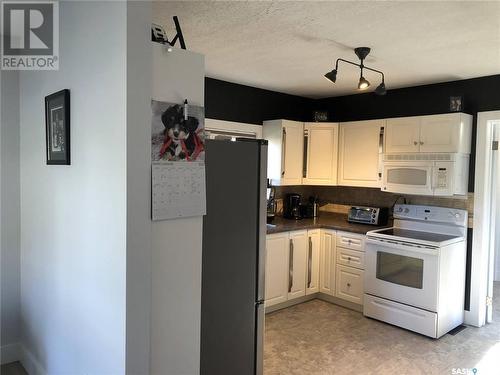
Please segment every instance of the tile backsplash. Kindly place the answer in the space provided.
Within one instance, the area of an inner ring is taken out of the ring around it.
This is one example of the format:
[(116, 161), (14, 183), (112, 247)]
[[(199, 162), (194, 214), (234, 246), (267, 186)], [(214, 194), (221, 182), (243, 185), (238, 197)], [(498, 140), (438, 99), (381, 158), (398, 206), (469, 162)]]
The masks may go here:
[(472, 219), (474, 203), (474, 194), (469, 192), (466, 198), (452, 198), (406, 195), (383, 192), (379, 189), (375, 188), (368, 188), (337, 186), (302, 186), (284, 186), (276, 187), (276, 197), (278, 201), (278, 209), (282, 206), (280, 200), (288, 193), (297, 193), (301, 195), (304, 202), (311, 196), (319, 197), (320, 210), (345, 213), (348, 207), (355, 205), (381, 207), (392, 207), (396, 201), (403, 204), (405, 198), (407, 204), (416, 204), (463, 209), (468, 211), (469, 215), (469, 227), (472, 227)]

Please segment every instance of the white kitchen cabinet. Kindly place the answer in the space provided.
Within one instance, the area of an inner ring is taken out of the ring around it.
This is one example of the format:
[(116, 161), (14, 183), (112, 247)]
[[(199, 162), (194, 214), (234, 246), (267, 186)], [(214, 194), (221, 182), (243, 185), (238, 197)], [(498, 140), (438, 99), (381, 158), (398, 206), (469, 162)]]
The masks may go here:
[(343, 266), (344, 265), (337, 265), (336, 270), (336, 297), (346, 300), (353, 303), (359, 304), (363, 304), (363, 296), (364, 292), (363, 281), (363, 275), (364, 271), (356, 268)]
[(335, 295), (335, 263), (336, 241), (336, 231), (332, 230), (322, 229), (320, 235), (321, 239), (320, 248), (320, 277), (319, 292), (333, 296)]
[(304, 168), (302, 184), (306, 185), (337, 185), (338, 142), (338, 131), (339, 125), (336, 123), (304, 123), (304, 153), (305, 159), (303, 163)]
[(266, 241), (266, 259), (265, 282), (265, 305), (269, 306), (286, 301), (288, 297), (288, 272), (289, 240), (289, 236), (287, 232), (283, 233), (273, 234), (267, 236)]
[(383, 144), (382, 130), (385, 126), (385, 120), (372, 120), (368, 121), (348, 122), (340, 124), (339, 147), (338, 185), (350, 186), (371, 187), (380, 187), (381, 183), (381, 173), (380, 156)]
[(402, 118), (394, 118), (386, 120), (385, 139), (385, 151), (388, 153), (406, 153), (419, 152), (420, 126), (420, 117), (404, 117)]
[(364, 263), (365, 265), (364, 256), (364, 252), (355, 250), (345, 249), (347, 248), (338, 247), (337, 250), (337, 259), (336, 257), (337, 264), (362, 269), (364, 269)]
[(268, 178), (271, 179), (273, 185), (300, 185), (302, 182), (304, 152), (303, 154), (304, 136), (304, 123), (286, 120), (273, 120), (263, 122), (263, 138), (268, 140)]
[(308, 238), (307, 259), (306, 291), (306, 295), (313, 294), (319, 292), (320, 261), (320, 248), (321, 242), (320, 229), (316, 229), (314, 230), (309, 230), (307, 234)]
[(289, 237), (289, 256), (288, 267), (289, 265), (288, 274), (288, 300), (300, 297), (305, 296), (307, 267), (307, 254), (308, 242), (307, 231), (300, 231), (290, 232)]
[(438, 152), (459, 153), (470, 154), (471, 148), (472, 120), (472, 116), (462, 113), (452, 113), (439, 115), (425, 116), (421, 117), (420, 140), (420, 152)]
[(355, 233), (338, 231), (336, 236), (337, 242), (337, 246), (360, 251), (364, 251), (364, 245), (366, 237), (365, 235), (357, 234)]
[(471, 149), (472, 121), (472, 116), (462, 113), (450, 113), (446, 114), (434, 115), (388, 119), (387, 123), (385, 141), (385, 152), (388, 153), (458, 153), (469, 154)]

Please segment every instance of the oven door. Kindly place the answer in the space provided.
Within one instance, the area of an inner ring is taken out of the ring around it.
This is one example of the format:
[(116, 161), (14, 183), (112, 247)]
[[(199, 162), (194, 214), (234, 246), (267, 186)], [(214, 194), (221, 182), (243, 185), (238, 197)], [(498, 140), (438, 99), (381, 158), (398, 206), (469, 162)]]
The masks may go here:
[(432, 177), (433, 173), (433, 162), (420, 161), (422, 162), (384, 162), (382, 191), (407, 194), (424, 195), (433, 195)]
[(414, 245), (392, 241), (368, 238), (366, 242), (365, 259), (365, 293), (435, 312), (437, 311), (437, 292), (439, 266), (438, 261), (440, 249), (422, 246), (418, 247)]

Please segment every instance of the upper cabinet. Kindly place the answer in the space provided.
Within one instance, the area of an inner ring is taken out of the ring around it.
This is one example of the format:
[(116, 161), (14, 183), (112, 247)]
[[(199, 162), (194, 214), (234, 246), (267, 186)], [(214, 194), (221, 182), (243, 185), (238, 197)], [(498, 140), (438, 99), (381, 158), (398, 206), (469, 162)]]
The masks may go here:
[(339, 125), (336, 123), (305, 123), (304, 128), (304, 160), (303, 164), (304, 168), (302, 184), (307, 185), (337, 185), (337, 168), (338, 146), (338, 133)]
[(424, 116), (387, 119), (385, 153), (410, 153), (414, 152), (437, 153), (458, 153), (469, 154), (471, 148), (472, 116), (464, 113), (452, 113), (447, 114)]
[(348, 186), (375, 187), (380, 187), (381, 179), (380, 161), (383, 144), (383, 137), (385, 120), (372, 120), (366, 121), (348, 122), (340, 124), (339, 146), (339, 157), (338, 184)]
[(304, 152), (303, 154), (304, 140), (304, 123), (286, 120), (273, 120), (271, 121), (265, 121), (263, 125), (263, 138), (269, 140), (268, 151), (268, 178), (272, 180), (272, 185), (300, 185), (302, 182)]

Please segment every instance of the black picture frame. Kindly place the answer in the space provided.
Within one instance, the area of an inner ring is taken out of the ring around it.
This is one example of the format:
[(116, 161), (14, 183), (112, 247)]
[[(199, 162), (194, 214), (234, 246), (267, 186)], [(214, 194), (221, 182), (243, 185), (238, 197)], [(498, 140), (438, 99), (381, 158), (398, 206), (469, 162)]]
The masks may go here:
[(45, 112), (46, 134), (46, 165), (71, 165), (70, 154), (70, 92), (67, 88), (45, 97)]

